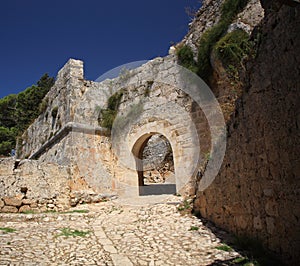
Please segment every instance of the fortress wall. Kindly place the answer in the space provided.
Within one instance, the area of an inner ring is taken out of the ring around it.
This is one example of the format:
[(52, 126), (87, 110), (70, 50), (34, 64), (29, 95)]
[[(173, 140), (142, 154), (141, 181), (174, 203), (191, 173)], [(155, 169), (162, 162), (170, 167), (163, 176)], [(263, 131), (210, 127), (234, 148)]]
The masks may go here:
[(35, 152), (39, 150), (41, 146), (48, 142), (54, 136), (69, 122), (73, 121), (74, 113), (73, 109), (74, 103), (81, 93), (82, 93), (80, 89), (83, 85), (83, 65), (82, 61), (70, 59), (62, 69), (58, 73), (55, 83), (43, 100), (40, 107), (42, 113), (25, 132), (19, 141), (18, 152), (17, 156), (20, 158), (28, 158)]
[[(182, 148), (186, 147), (186, 154), (191, 149), (198, 149), (194, 152), (198, 154), (200, 149), (190, 143), (194, 138), (199, 140), (201, 134), (206, 135), (207, 129), (203, 130), (208, 123), (199, 108), (181, 87), (190, 82), (185, 75), (179, 74), (182, 70), (176, 66), (174, 56), (163, 58), (158, 58), (151, 61), (134, 70), (125, 70), (117, 78), (100, 82), (87, 81), (83, 79), (83, 62), (71, 58), (58, 74), (55, 84), (46, 97), (48, 105), (40, 116), (23, 135), (21, 158), (29, 156), (30, 159), (37, 159), (41, 162), (51, 162), (70, 167), (72, 180), (71, 191), (83, 190), (95, 193), (109, 193), (120, 192), (125, 176), (133, 176), (125, 181), (136, 186), (137, 178), (136, 165), (132, 166), (128, 173), (127, 165), (123, 165), (114, 148), (115, 140), (110, 132), (103, 128), (99, 127), (99, 116), (101, 110), (107, 108), (108, 98), (119, 90), (123, 92), (122, 101), (118, 112), (123, 124), (119, 130), (121, 144), (125, 145), (129, 157), (132, 149), (127, 142), (131, 127), (148, 124), (148, 128), (163, 134), (168, 123), (172, 125), (172, 134), (177, 134), (176, 141), (182, 142)], [(191, 178), (196, 174), (191, 170), (181, 166), (189, 161), (186, 157), (179, 165), (177, 169), (186, 169), (187, 178)], [(202, 154), (208, 151), (210, 141), (209, 137), (202, 141)], [(153, 120), (162, 120), (158, 124), (151, 129)], [(193, 126), (196, 134), (191, 134)], [(191, 150), (189, 155), (193, 157), (193, 153)]]
[(261, 36), (264, 36), (260, 45), (257, 58), (247, 66), (246, 88), (229, 126), (226, 155), (221, 170), (212, 185), (203, 192), (199, 191), (195, 203), (202, 216), (214, 222), (217, 226), (222, 227), (241, 236), (246, 236), (260, 241), (283, 257), (288, 265), (295, 265), (299, 262), (300, 246), (300, 181), (299, 154), (300, 140), (299, 136), (300, 76), (299, 67), (300, 41), (299, 37), (300, 19), (300, 4), (296, 8), (281, 5), (279, 9), (272, 11), (268, 9), (268, 14), (263, 22)]

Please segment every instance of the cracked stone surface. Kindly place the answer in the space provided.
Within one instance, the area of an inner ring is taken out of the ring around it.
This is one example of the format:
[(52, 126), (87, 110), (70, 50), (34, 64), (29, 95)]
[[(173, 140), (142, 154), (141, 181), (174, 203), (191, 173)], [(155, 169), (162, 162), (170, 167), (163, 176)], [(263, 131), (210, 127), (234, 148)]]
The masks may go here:
[[(180, 214), (177, 209), (178, 205), (182, 199), (175, 196), (169, 196), (163, 199), (154, 196), (135, 200), (125, 201), (117, 200), (89, 205), (81, 205), (75, 209), (80, 210), (87, 210), (87, 213), (72, 212), (64, 213), (18, 214), (0, 214), (0, 261), (0, 265), (118, 265), (122, 266), (131, 265), (210, 265), (216, 261), (224, 261), (241, 256), (236, 251), (226, 252), (215, 248), (221, 245), (221, 240), (208, 228), (198, 218)], [(85, 237), (75, 236), (63, 236), (62, 231), (63, 227), (88, 233)], [(13, 228), (15, 232), (5, 232), (4, 228)]]

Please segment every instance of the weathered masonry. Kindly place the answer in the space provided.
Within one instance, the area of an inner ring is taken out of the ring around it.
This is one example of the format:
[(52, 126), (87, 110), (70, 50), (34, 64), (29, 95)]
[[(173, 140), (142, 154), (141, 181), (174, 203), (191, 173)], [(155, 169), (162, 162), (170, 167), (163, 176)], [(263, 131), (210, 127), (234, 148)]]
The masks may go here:
[[(125, 71), (117, 78), (100, 82), (85, 81), (83, 73), (83, 62), (78, 60), (70, 59), (64, 67), (59, 71), (55, 85), (46, 96), (43, 103), (44, 109), (42, 113), (24, 134), (19, 143), (18, 155), (20, 159), (31, 159), (46, 163), (53, 163), (69, 168), (69, 180), (71, 192), (87, 191), (93, 193), (131, 197), (139, 195), (140, 186), (143, 185), (143, 163), (141, 159), (141, 153), (150, 137), (155, 134), (160, 134), (166, 137), (170, 143), (173, 152), (175, 173), (175, 179), (165, 182), (175, 186), (177, 192), (187, 187), (196, 173), (200, 158), (200, 128), (204, 129), (207, 127), (205, 119), (199, 119), (203, 116), (200, 109), (186, 93), (180, 89), (185, 77), (181, 80), (174, 57), (170, 56), (164, 59), (160, 58), (150, 61), (137, 69)], [(101, 110), (106, 109), (110, 98), (117, 94), (122, 95), (117, 117), (111, 131), (98, 125), (101, 118)], [(209, 148), (209, 142), (202, 145), (203, 150)]]

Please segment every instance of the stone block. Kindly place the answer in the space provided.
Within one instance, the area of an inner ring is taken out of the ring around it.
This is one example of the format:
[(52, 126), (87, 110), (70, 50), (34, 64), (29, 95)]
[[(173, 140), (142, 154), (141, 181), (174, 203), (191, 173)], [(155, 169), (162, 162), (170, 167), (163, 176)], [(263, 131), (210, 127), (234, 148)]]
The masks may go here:
[(19, 198), (21, 197), (4, 197), (3, 199), (5, 203), (5, 205), (18, 207), (22, 205), (22, 199)]
[(0, 212), (5, 213), (17, 213), (18, 211), (18, 209), (16, 207), (12, 206), (4, 206), (0, 211)]
[(36, 200), (32, 199), (23, 199), (22, 202), (22, 204), (27, 205), (31, 205), (36, 204)]
[(31, 206), (29, 207), (34, 208), (38, 208), (38, 204), (35, 202), (29, 205)]
[(25, 212), (31, 211), (32, 210), (29, 205), (24, 205), (20, 207), (19, 211), (20, 213)]
[(5, 205), (3, 200), (0, 199), (0, 208), (4, 207), (4, 205)]
[(11, 158), (6, 158), (4, 159), (0, 159), (0, 170), (1, 176), (8, 176), (13, 174), (14, 164), (15, 164), (15, 160)]

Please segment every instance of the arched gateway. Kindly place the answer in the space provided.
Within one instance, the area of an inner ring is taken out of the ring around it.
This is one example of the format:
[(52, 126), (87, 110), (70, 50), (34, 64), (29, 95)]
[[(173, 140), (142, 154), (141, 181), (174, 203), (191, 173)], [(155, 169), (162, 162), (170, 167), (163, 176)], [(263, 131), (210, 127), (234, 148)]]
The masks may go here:
[[(134, 70), (126, 72), (115, 79), (98, 82), (86, 81), (83, 77), (83, 63), (78, 60), (71, 60), (59, 71), (56, 82), (46, 97), (48, 105), (44, 111), (25, 133), (19, 149), (19, 157), (23, 158), (29, 154), (29, 158), (69, 166), (70, 170), (70, 185), (71, 191), (85, 191), (106, 194), (116, 194), (130, 197), (139, 195), (139, 190), (142, 183), (141, 153), (148, 139), (153, 135), (158, 133), (166, 137), (172, 147), (175, 174), (174, 191), (180, 192), (195, 174), (199, 161), (200, 147), (199, 143), (200, 135), (199, 131), (203, 129), (205, 124), (194, 101), (181, 88), (182, 84), (188, 83), (184, 77), (182, 83), (174, 59), (170, 57), (164, 59), (160, 58), (153, 60)], [(104, 113), (115, 112), (111, 130), (103, 128), (101, 123)], [(116, 93), (120, 96), (118, 108), (111, 110), (112, 98)], [(55, 118), (51, 110), (57, 110)]]

